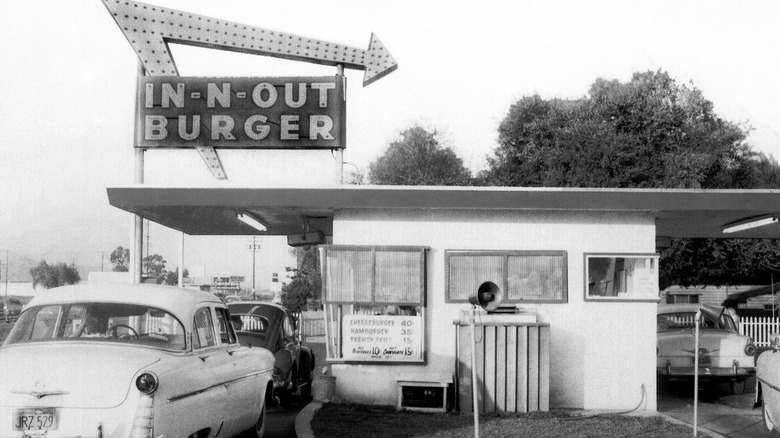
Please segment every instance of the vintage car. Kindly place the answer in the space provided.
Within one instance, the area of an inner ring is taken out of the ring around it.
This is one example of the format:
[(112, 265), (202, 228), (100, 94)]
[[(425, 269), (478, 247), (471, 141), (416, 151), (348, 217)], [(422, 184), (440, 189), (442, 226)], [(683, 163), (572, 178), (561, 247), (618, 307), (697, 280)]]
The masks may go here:
[(265, 434), (267, 402), (271, 396), (274, 358), (268, 351), (240, 346), (226, 307), (215, 295), (189, 289), (151, 285), (110, 285), (66, 286), (39, 293), (26, 306), (0, 350), (0, 437), (104, 437), (166, 437), (170, 438), (232, 436), (245, 432), (260, 437)]
[(251, 302), (230, 303), (227, 305), (236, 323), (239, 342), (243, 345), (268, 349), (274, 354), (275, 359), (274, 376), (273, 375), (275, 395), (284, 403), (291, 395), (300, 389), (300, 395), (305, 400), (310, 399), (315, 363), (315, 357), (309, 348), (301, 344), (300, 333), (296, 326), (297, 322), (285, 308), (279, 305), (268, 302)]
[(770, 431), (776, 430), (780, 431), (780, 333), (773, 333), (770, 337), (770, 349), (760, 354), (756, 360), (756, 402), (754, 407), (762, 406), (764, 423)]
[(736, 392), (736, 386), (755, 374), (755, 360), (756, 348), (751, 338), (740, 334), (730, 312), (726, 312), (724, 307), (693, 304), (675, 304), (671, 305), (659, 305), (657, 312), (657, 374), (663, 381), (671, 378), (690, 379), (694, 378), (695, 354), (695, 316), (698, 310), (702, 310), (699, 328), (699, 378), (705, 381), (729, 381), (732, 392)]

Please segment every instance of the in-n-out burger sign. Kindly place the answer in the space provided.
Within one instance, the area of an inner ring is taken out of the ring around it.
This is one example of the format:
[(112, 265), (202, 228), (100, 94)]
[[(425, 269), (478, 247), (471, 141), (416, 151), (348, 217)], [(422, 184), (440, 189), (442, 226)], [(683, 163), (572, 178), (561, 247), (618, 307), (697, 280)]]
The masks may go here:
[(201, 146), (224, 148), (345, 148), (345, 102), (343, 77), (247, 78), (203, 78), (166, 76), (168, 77), (140, 77), (136, 129), (136, 148), (179, 148)]

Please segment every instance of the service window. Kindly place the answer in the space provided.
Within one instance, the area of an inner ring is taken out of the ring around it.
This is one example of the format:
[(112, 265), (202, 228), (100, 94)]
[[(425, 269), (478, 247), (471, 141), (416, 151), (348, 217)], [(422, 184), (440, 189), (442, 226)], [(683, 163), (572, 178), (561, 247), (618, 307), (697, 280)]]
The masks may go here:
[(332, 362), (424, 363), (426, 247), (386, 247), (323, 245), (321, 251), (323, 286), (323, 301), (325, 305), (327, 359)]
[(567, 299), (567, 253), (563, 251), (489, 251), (467, 250), (449, 250), (445, 252), (446, 286), (446, 302), (467, 302), (470, 296), (474, 296), (482, 282), (491, 281), (500, 287), (502, 295), (502, 302), (511, 303), (531, 302), (538, 303), (565, 303)]
[(585, 300), (590, 301), (659, 301), (658, 274), (659, 255), (655, 254), (585, 254)]

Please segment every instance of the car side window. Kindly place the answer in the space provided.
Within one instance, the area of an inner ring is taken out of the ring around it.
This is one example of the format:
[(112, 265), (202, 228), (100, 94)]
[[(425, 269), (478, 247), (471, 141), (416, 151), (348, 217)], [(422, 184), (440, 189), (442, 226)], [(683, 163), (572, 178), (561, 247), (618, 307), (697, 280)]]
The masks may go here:
[(219, 328), (221, 343), (224, 344), (232, 344), (236, 343), (236, 336), (232, 325), (230, 322), (230, 318), (227, 309), (217, 308), (216, 312)]
[(288, 339), (292, 339), (294, 336), (294, 326), (291, 319), (288, 314), (284, 318), (283, 326), (284, 336), (284, 337)]
[(208, 307), (204, 307), (197, 310), (194, 317), (193, 347), (196, 349), (210, 347), (216, 345), (214, 333), (214, 328), (210, 308)]

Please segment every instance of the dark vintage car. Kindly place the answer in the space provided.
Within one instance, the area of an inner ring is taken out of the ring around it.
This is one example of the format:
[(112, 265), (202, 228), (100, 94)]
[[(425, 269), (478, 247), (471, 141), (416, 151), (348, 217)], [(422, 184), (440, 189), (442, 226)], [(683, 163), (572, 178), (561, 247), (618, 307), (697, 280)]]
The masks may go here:
[(275, 394), (283, 402), (298, 390), (305, 401), (311, 397), (311, 387), (315, 364), (315, 357), (309, 348), (301, 344), (300, 333), (296, 326), (297, 321), (285, 307), (268, 302), (237, 302), (226, 304), (236, 327), (239, 343), (246, 346), (266, 348), (274, 354), (275, 364), (273, 377)]

